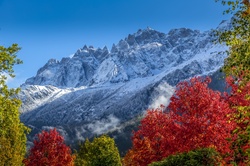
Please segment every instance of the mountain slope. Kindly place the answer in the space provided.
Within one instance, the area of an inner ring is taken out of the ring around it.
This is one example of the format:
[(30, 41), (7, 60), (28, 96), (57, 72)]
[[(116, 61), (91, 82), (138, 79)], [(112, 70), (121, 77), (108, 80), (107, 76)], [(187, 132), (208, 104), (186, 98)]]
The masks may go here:
[[(37, 75), (27, 80), (22, 86), (22, 90), (19, 96), (23, 102), (21, 110), (21, 120), (26, 124), (33, 128), (33, 134), (41, 129), (45, 129), (53, 126), (59, 128), (67, 140), (75, 141), (117, 129), (123, 124), (143, 114), (146, 109), (150, 107), (156, 107), (162, 104), (167, 104), (170, 97), (174, 91), (174, 87), (178, 82), (197, 75), (210, 75), (217, 71), (223, 64), (225, 54), (218, 55), (218, 53), (227, 49), (225, 46), (213, 43), (212, 30), (204, 32), (184, 28), (171, 30), (166, 34), (147, 28), (130, 35), (112, 47), (111, 52), (105, 46), (103, 49), (85, 46), (77, 51), (72, 58), (64, 58), (60, 61), (52, 59), (47, 62), (42, 68), (38, 70)], [(229, 26), (224, 23), (217, 28), (224, 28), (224, 26)]]

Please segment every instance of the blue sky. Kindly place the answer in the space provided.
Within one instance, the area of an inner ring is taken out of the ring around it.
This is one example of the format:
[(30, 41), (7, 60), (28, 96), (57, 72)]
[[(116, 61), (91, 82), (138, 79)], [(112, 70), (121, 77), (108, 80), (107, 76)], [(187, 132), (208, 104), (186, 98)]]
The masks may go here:
[(67, 57), (75, 53), (77, 50), (85, 45), (91, 45), (95, 47), (103, 47), (106, 45), (109, 49), (115, 43), (124, 38), (129, 34), (135, 33), (139, 29), (143, 29), (149, 26), (156, 30), (166, 33), (171, 29), (184, 27), (204, 31), (212, 28), (216, 28), (221, 21), (230, 17), (222, 14), (224, 7), (219, 3), (217, 3), (213, 0), (127, 0), (22, 0), (0, 0), (0, 45), (8, 46), (17, 42), (22, 49), (17, 56), (24, 61), (24, 64), (15, 67), (16, 78), (8, 83), (11, 87), (17, 87), (28, 78), (36, 75), (37, 70), (45, 64), (51, 58), (61, 60), (62, 57)]

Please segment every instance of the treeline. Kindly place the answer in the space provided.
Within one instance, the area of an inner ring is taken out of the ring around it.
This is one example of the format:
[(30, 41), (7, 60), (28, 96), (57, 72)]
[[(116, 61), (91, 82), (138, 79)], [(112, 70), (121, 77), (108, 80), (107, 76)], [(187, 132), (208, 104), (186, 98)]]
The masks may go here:
[(72, 152), (68, 146), (64, 143), (64, 139), (55, 129), (48, 131), (43, 131), (36, 136), (33, 147), (27, 152), (26, 149), (26, 135), (30, 130), (19, 119), (19, 109), (21, 102), (15, 97), (20, 89), (9, 89), (6, 84), (7, 76), (14, 77), (13, 65), (23, 63), (15, 56), (20, 49), (16, 43), (7, 48), (0, 45), (0, 165), (5, 166), (18, 166), (22, 165), (31, 166), (43, 166), (47, 165), (54, 166), (70, 166), (74, 165), (93, 166), (117, 166), (121, 165), (128, 166), (143, 166), (150, 165), (155, 166), (160, 165), (164, 166), (185, 165), (250, 165), (249, 157), (250, 153), (250, 45), (250, 4), (248, 0), (237, 0), (231, 1), (221, 0), (217, 0), (230, 7), (224, 13), (233, 13), (234, 16), (231, 21), (232, 27), (221, 32), (216, 32), (219, 38), (219, 42), (224, 43), (229, 47), (228, 56), (222, 69), (226, 76), (226, 81), (229, 89), (228, 93), (222, 93), (209, 89), (208, 86), (211, 80), (209, 77), (195, 77), (180, 83), (176, 87), (176, 91), (170, 100), (170, 104), (166, 107), (162, 106), (156, 109), (148, 110), (146, 115), (141, 121), (138, 130), (133, 132), (132, 142), (132, 146), (125, 156), (121, 159), (117, 148), (113, 139), (105, 135), (95, 138), (91, 143), (88, 139), (80, 145), (79, 150)]
[(250, 82), (247, 82), (244, 86), (240, 86), (232, 77), (227, 77), (227, 82), (232, 92), (221, 94), (220, 92), (209, 89), (208, 86), (211, 80), (209, 77), (195, 77), (190, 80), (179, 83), (176, 88), (175, 94), (171, 97), (169, 106), (147, 111), (146, 115), (141, 121), (138, 130), (133, 133), (132, 141), (133, 145), (122, 160), (113, 139), (105, 135), (95, 138), (91, 143), (88, 139), (81, 144), (79, 150), (72, 153), (69, 147), (65, 145), (63, 138), (55, 129), (38, 134), (34, 142), (34, 146), (30, 149), (27, 158), (22, 161), (26, 166), (45, 165), (94, 166), (100, 165), (105, 166), (117, 166), (122, 165), (127, 166), (168, 165), (172, 166), (179, 165), (232, 165), (233, 163), (239, 165), (249, 165), (249, 159), (248, 153), (249, 149), (249, 140), (248, 135), (239, 134), (249, 127), (249, 119), (238, 116), (239, 107), (244, 112), (250, 105), (250, 101), (246, 96), (250, 94)]

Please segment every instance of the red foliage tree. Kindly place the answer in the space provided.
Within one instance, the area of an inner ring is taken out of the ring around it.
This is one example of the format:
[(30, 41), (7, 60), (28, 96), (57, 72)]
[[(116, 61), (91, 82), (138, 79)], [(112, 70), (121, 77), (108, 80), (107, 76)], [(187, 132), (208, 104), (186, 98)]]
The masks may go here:
[(230, 152), (229, 144), (226, 138), (228, 138), (235, 125), (234, 123), (229, 121), (230, 120), (229, 116), (232, 112), (227, 101), (222, 97), (220, 92), (209, 89), (208, 86), (212, 79), (208, 78), (195, 77), (188, 81), (182, 82), (177, 85), (177, 89), (175, 94), (170, 98), (171, 102), (168, 108), (170, 112), (171, 118), (177, 124), (180, 126), (180, 130), (178, 133), (176, 143), (180, 145), (179, 150), (180, 152), (192, 150), (202, 147), (214, 147), (218, 151), (222, 153)]
[(212, 147), (223, 154), (230, 152), (230, 143), (225, 139), (229, 137), (234, 125), (233, 121), (230, 124), (228, 114), (232, 113), (228, 104), (224, 99), (219, 92), (214, 91), (208, 88), (208, 85), (212, 79), (208, 78), (195, 77), (188, 81), (182, 82), (177, 85), (175, 94), (171, 97), (171, 101), (165, 112), (158, 110), (148, 111), (147, 116), (142, 120), (138, 131), (134, 133), (132, 140), (133, 142), (133, 146), (128, 155), (124, 157), (125, 165), (131, 165), (136, 164), (141, 166), (145, 166), (154, 161), (158, 161), (172, 154), (190, 151), (199, 148)]
[(53, 129), (48, 132), (44, 131), (43, 132), (37, 135), (37, 140), (34, 141), (34, 145), (31, 149), (28, 158), (24, 160), (24, 164), (27, 166), (48, 166), (46, 165), (53, 166), (73, 166), (74, 164), (74, 160), (75, 156), (71, 155), (71, 151), (69, 147), (64, 144), (64, 138), (55, 130), (57, 129)]
[(123, 160), (123, 164), (126, 166), (142, 166), (147, 165), (153, 161), (158, 161), (167, 156), (171, 154), (170, 151), (174, 151), (179, 145), (173, 144), (175, 137), (175, 132), (180, 128), (172, 122), (168, 114), (162, 112), (160, 108), (155, 110), (148, 110), (146, 116), (142, 119), (141, 124), (138, 131), (133, 133), (132, 142), (133, 140), (133, 146), (131, 150), (127, 153)]

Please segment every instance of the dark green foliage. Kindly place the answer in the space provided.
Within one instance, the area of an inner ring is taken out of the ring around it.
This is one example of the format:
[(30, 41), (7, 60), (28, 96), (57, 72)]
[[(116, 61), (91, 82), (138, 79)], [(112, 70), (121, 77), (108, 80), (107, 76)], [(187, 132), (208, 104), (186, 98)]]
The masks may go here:
[(220, 158), (217, 152), (213, 149), (207, 148), (203, 148), (205, 149), (200, 149), (191, 151), (187, 153), (183, 153), (175, 155), (172, 155), (168, 157), (162, 161), (158, 162), (153, 162), (155, 163), (150, 164), (150, 166), (211, 166), (220, 165), (219, 160)]
[(121, 166), (121, 161), (119, 153), (117, 148), (115, 145), (114, 139), (111, 138), (105, 135), (102, 136), (97, 138), (94, 138), (93, 142), (91, 142), (87, 139), (84, 144), (82, 144), (77, 155), (77, 157), (75, 161), (75, 165), (78, 166)]

